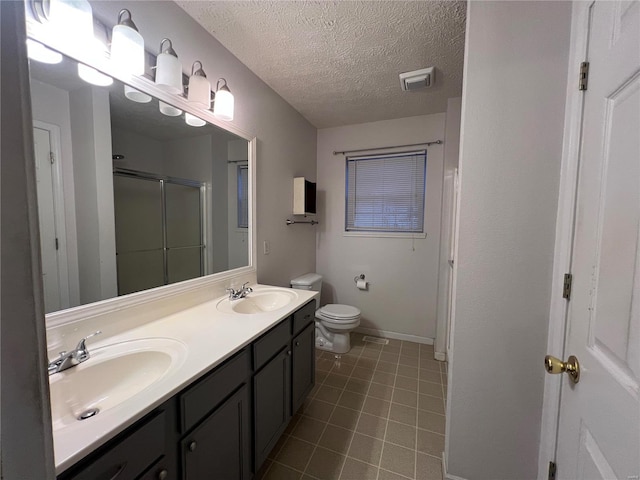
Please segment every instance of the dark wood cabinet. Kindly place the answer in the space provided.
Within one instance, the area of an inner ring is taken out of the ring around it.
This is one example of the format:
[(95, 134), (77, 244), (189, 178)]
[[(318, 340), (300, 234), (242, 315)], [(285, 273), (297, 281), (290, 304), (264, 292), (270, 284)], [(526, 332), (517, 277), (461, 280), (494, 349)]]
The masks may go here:
[(62, 474), (59, 478), (66, 480), (134, 480), (141, 476), (148, 468), (159, 460), (165, 453), (166, 446), (165, 441), (166, 425), (164, 412), (161, 408), (147, 416), (81, 462)]
[(254, 392), (254, 414), (255, 470), (258, 470), (285, 429), (291, 417), (291, 351), (288, 344), (283, 349), (256, 374), (253, 382)]
[(292, 411), (295, 413), (302, 405), (305, 399), (315, 384), (315, 325), (311, 322), (302, 332), (295, 336), (292, 342)]
[(183, 479), (193, 479), (248, 480), (252, 477), (251, 464), (251, 437), (250, 398), (248, 385), (244, 385), (210, 415), (192, 432), (181, 441), (181, 448), (183, 471)]
[(249, 480), (261, 465), (314, 385), (315, 377), (315, 329), (313, 319), (315, 302), (311, 301), (280, 322), (252, 343), (200, 378), (117, 436), (60, 475), (57, 480)]

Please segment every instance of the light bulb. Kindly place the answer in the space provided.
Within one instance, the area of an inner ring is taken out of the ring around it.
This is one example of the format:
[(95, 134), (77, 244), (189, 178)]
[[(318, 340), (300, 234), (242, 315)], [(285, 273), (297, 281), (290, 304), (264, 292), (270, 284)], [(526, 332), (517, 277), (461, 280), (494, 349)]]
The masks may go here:
[[(200, 61), (195, 61), (192, 67), (192, 73), (189, 79), (188, 94), (188, 101), (198, 106), (206, 109), (210, 109), (211, 99), (211, 86), (209, 81), (207, 80), (206, 75), (202, 68), (202, 65)], [(196, 68), (197, 64), (200, 67)]]
[[(144, 41), (137, 29), (131, 18), (131, 13), (126, 8), (120, 11), (118, 18), (118, 24), (113, 27), (111, 49), (111, 61), (115, 69), (126, 75), (143, 75), (145, 66), (144, 59)], [(124, 18), (126, 14), (129, 18)]]
[(48, 29), (63, 43), (75, 47), (88, 45), (93, 38), (93, 23), (92, 8), (87, 0), (49, 0), (49, 8), (47, 18)]
[(225, 79), (219, 79), (217, 83), (223, 82), (225, 83), (216, 90), (214, 101), (214, 108), (213, 112), (216, 117), (226, 121), (232, 121), (234, 117), (234, 98), (228, 87)]
[[(183, 94), (182, 73), (182, 66), (175, 51), (173, 50), (171, 40), (164, 38), (160, 45), (160, 53), (157, 57), (155, 79), (155, 83), (162, 88), (170, 93), (179, 94)], [(162, 48), (164, 43), (168, 43), (168, 47)]]
[(99, 86), (110, 86), (113, 82), (113, 78), (107, 75), (103, 74), (95, 69), (83, 64), (79, 63), (77, 68), (79, 77), (85, 81), (91, 84)]
[(31, 39), (27, 39), (27, 45), (28, 57), (33, 60), (43, 63), (50, 64), (56, 64), (62, 62), (63, 57), (62, 54), (51, 49), (38, 42)]

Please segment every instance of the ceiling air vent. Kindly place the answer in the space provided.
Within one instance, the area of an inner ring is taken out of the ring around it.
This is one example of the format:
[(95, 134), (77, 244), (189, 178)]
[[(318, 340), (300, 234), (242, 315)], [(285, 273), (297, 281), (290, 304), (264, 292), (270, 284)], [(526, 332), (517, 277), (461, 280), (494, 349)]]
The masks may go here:
[(429, 67), (427, 68), (399, 74), (402, 91), (414, 91), (431, 87), (435, 81), (435, 71), (434, 67)]

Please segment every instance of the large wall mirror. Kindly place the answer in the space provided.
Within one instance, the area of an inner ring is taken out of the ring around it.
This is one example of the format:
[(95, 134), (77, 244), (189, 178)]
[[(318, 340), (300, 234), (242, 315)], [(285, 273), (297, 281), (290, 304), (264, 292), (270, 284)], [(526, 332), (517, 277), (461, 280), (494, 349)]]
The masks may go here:
[(46, 313), (52, 312), (251, 265), (250, 204), (250, 141), (209, 123), (155, 98), (105, 76), (103, 86), (88, 83), (78, 76), (78, 63), (64, 55), (59, 63), (47, 64), (30, 60), (30, 70), (38, 204)]

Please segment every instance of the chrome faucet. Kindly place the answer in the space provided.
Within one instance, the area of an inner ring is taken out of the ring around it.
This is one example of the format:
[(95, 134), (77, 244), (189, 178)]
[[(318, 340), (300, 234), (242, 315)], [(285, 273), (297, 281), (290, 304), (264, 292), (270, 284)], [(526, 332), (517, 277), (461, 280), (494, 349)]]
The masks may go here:
[(90, 358), (90, 354), (86, 347), (86, 340), (103, 332), (97, 331), (81, 339), (74, 350), (70, 352), (60, 352), (59, 357), (48, 363), (48, 371), (49, 375), (61, 372), (77, 365), (89, 359)]
[(252, 288), (247, 286), (249, 282), (245, 282), (239, 290), (235, 290), (234, 288), (227, 288), (226, 291), (229, 292), (229, 300), (231, 301), (241, 299), (246, 297), (249, 293), (253, 292)]

